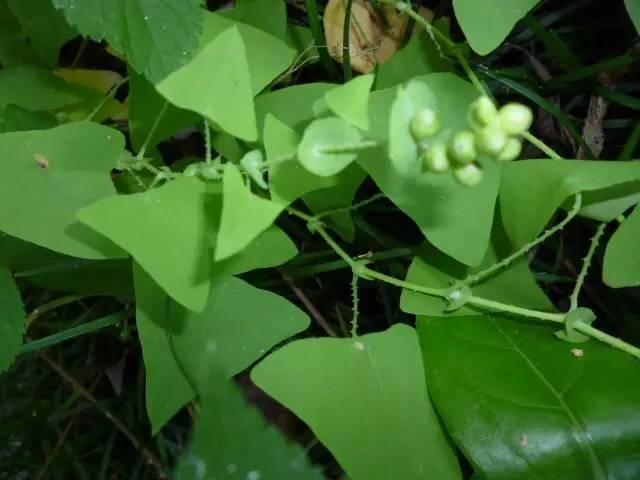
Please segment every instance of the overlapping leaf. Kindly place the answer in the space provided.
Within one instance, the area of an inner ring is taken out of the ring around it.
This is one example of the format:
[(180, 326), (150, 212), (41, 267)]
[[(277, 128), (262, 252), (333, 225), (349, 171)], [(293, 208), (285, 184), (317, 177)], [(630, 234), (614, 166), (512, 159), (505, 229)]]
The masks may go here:
[(0, 174), (3, 184), (0, 194), (0, 230), (19, 238), (71, 256), (94, 259), (125, 256), (123, 252), (107, 239), (81, 224), (75, 218), (76, 211), (100, 199), (116, 194), (109, 175), (123, 151), (124, 139), (118, 131), (93, 123), (73, 123), (47, 130), (7, 133), (0, 135)]
[(547, 480), (616, 479), (633, 479), (640, 475), (638, 408), (640, 404), (640, 370), (635, 358), (593, 340), (576, 349), (575, 345), (553, 339), (554, 327), (509, 319), (484, 316), (465, 316), (440, 318), (420, 318), (418, 322), (430, 394), (449, 432), (483, 478), (511, 480), (538, 478)]
[(351, 478), (355, 480), (421, 479), (460, 479), (461, 475), (457, 461), (440, 427), (438, 419), (431, 405), (425, 383), (416, 333), (411, 327), (397, 325), (386, 331), (351, 339), (306, 339), (291, 343), (267, 357), (252, 372), (252, 379), (258, 386), (295, 413), (310, 426), (323, 444), (329, 448)]
[(640, 285), (640, 208), (636, 207), (633, 211), (618, 228), (607, 244), (604, 260), (603, 269), (603, 279), (605, 283), (613, 287), (627, 287)]
[(0, 264), (0, 373), (6, 370), (11, 364), (14, 358), (19, 352), (22, 346), (24, 333), (26, 329), (25, 313), (20, 294), (15, 284), (11, 273), (6, 266)]

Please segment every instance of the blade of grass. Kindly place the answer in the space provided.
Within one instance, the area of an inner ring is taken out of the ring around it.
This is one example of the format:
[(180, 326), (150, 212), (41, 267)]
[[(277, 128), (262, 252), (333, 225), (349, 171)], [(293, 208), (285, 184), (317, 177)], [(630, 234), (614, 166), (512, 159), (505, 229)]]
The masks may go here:
[(344, 81), (346, 82), (352, 78), (353, 74), (351, 66), (350, 49), (350, 40), (351, 18), (352, 6), (353, 0), (346, 0), (345, 9), (345, 16), (343, 24), (343, 69)]
[(310, 29), (320, 57), (321, 62), (332, 79), (337, 79), (338, 77), (337, 70), (329, 54), (324, 35), (323, 28), (320, 22), (316, 0), (305, 0), (305, 5)]
[(640, 140), (640, 121), (635, 124), (634, 129), (628, 139), (620, 156), (620, 160), (631, 160)]

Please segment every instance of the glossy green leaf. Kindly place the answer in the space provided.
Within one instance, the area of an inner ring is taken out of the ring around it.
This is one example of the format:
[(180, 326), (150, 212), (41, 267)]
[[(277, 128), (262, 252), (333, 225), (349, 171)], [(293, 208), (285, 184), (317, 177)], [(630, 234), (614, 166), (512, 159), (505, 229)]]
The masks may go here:
[[(242, 38), (246, 54), (253, 94), (257, 95), (279, 75), (286, 70), (295, 58), (295, 50), (288, 46), (283, 40), (252, 26), (230, 20), (225, 12), (219, 13), (205, 13), (204, 31), (201, 41), (202, 49), (223, 32), (232, 27), (237, 28)], [(262, 20), (279, 22), (271, 13)], [(270, 1), (261, 1), (262, 7), (255, 7), (260, 10), (265, 6), (269, 6)], [(256, 0), (250, 0), (248, 4), (254, 4)], [(246, 8), (241, 4), (242, 9), (246, 12)]]
[(244, 23), (263, 31), (279, 39), (284, 39), (286, 34), (287, 22), (286, 2), (283, 0), (239, 0), (233, 9), (220, 12), (220, 15), (227, 19)]
[[(492, 243), (483, 262), (479, 267), (471, 269), (443, 254), (427, 243), (421, 248), (408, 269), (406, 280), (426, 287), (447, 289), (456, 282), (465, 278), (470, 274), (487, 268), (512, 253), (508, 242), (503, 233), (496, 228), (493, 234)], [(471, 286), (472, 294), (479, 297), (544, 311), (554, 311), (553, 305), (537, 284), (527, 262), (527, 257), (523, 256), (513, 262), (507, 267)], [(404, 289), (401, 298), (401, 309), (408, 313), (419, 315), (441, 315), (447, 309), (448, 303), (444, 298), (425, 295)], [(454, 311), (454, 315), (473, 315), (487, 311), (470, 305), (466, 305)]]
[(113, 196), (97, 202), (79, 211), (77, 215), (80, 221), (107, 237), (129, 253), (168, 294), (187, 308), (201, 312), (205, 307), (210, 285), (209, 251), (207, 238), (211, 212), (207, 212), (207, 197), (204, 183), (193, 177), (182, 177), (159, 188), (138, 194)]
[(640, 370), (636, 359), (593, 340), (580, 346), (579, 355), (575, 345), (554, 339), (554, 327), (523, 321), (483, 316), (420, 318), (418, 324), (430, 394), (449, 432), (482, 477), (494, 480), (543, 479), (547, 480), (618, 479), (635, 479), (640, 475), (640, 428), (635, 415), (640, 404)]
[(413, 176), (419, 174), (422, 168), (422, 163), (418, 156), (418, 150), (416, 141), (412, 135), (410, 126), (413, 119), (418, 112), (424, 108), (430, 108), (436, 110), (437, 102), (435, 94), (425, 83), (417, 81), (410, 81), (407, 85), (398, 87), (396, 99), (391, 106), (388, 137), (389, 145), (389, 157), (394, 168), (401, 175)]
[[(400, 174), (392, 165), (383, 149), (364, 151), (358, 156), (358, 162), (372, 177), (383, 193), (413, 220), (431, 243), (446, 254), (467, 265), (478, 265), (483, 261), (489, 243), (500, 176), (500, 167), (493, 161), (480, 160), (484, 170), (483, 180), (478, 186), (471, 188), (461, 186), (449, 175), (426, 174), (412, 176)], [(477, 93), (470, 84), (451, 74), (437, 73), (415, 78), (414, 82), (422, 82), (431, 89), (437, 99), (437, 109), (443, 129), (459, 130), (466, 127), (466, 112), (470, 103), (477, 98)], [(369, 135), (379, 141), (385, 141), (389, 133), (389, 113), (395, 98), (396, 88), (371, 93)]]
[[(396, 86), (405, 82), (414, 77), (431, 73), (448, 71), (452, 71), (452, 63), (443, 57), (438, 46), (434, 42), (430, 35), (425, 30), (416, 35), (412, 36), (407, 45), (397, 52), (385, 63), (379, 67), (376, 84), (376, 89), (381, 90)], [(438, 22), (433, 26), (438, 26)]]
[[(139, 150), (149, 137), (147, 148), (151, 148), (164, 140), (201, 120), (199, 116), (192, 112), (178, 108), (170, 104), (158, 93), (153, 85), (142, 75), (130, 70), (129, 89), (129, 114), (128, 118), (131, 140), (135, 151)], [(149, 136), (155, 124), (153, 134)], [(160, 119), (155, 126), (160, 115)]]
[(336, 87), (325, 94), (324, 99), (326, 103), (333, 113), (361, 130), (367, 130), (369, 127), (368, 106), (369, 94), (375, 77), (371, 74), (356, 77), (345, 84)]
[(105, 40), (116, 50), (125, 55), (130, 65), (136, 70), (154, 82), (161, 79), (184, 63), (196, 48), (202, 29), (203, 12), (200, 0), (184, 0), (177, 2), (170, 0), (53, 0), (54, 6), (63, 11), (69, 23), (77, 27), (81, 33), (97, 41)]
[(343, 170), (354, 161), (357, 155), (352, 149), (360, 144), (361, 136), (358, 130), (342, 119), (335, 117), (330, 117), (316, 120), (307, 127), (297, 150), (298, 159), (305, 169), (316, 176), (327, 177), (334, 176)]
[[(589, 192), (607, 189), (613, 186), (640, 179), (640, 163), (634, 162), (559, 160), (527, 160), (507, 164), (503, 170), (500, 192), (500, 209), (505, 228), (514, 246), (519, 247), (536, 237), (543, 229), (555, 211), (570, 197), (579, 192)], [(628, 192), (620, 192), (615, 189), (608, 191), (612, 199), (620, 195), (626, 196)], [(599, 198), (600, 203), (605, 199)]]
[(244, 182), (238, 168), (232, 164), (227, 164), (224, 169), (223, 180), (223, 205), (215, 252), (216, 261), (224, 260), (238, 253), (248, 245), (261, 233), (271, 226), (283, 209), (281, 205), (253, 194), (249, 188)]
[(22, 239), (71, 256), (96, 259), (125, 256), (123, 252), (107, 239), (97, 234), (76, 221), (75, 216), (77, 210), (98, 200), (116, 194), (109, 173), (123, 151), (124, 139), (118, 131), (93, 123), (73, 123), (46, 130), (0, 134), (0, 177), (3, 183), (0, 193), (0, 230)]
[(640, 285), (640, 208), (636, 207), (633, 211), (618, 228), (609, 241), (606, 248), (603, 267), (603, 280), (606, 284), (615, 288), (635, 286)]
[(20, 350), (23, 343), (23, 336), (26, 330), (26, 326), (25, 313), (20, 294), (15, 284), (11, 273), (6, 266), (0, 264), (0, 374), (9, 367)]
[(74, 29), (70, 27), (61, 13), (54, 8), (51, 0), (31, 0), (27, 2), (20, 0), (8, 0), (8, 4), (41, 60), (48, 66), (57, 67), (59, 63), (59, 56), (60, 48), (68, 41), (77, 35)]
[(282, 433), (273, 426), (266, 426), (265, 421), (254, 407), (247, 405), (245, 397), (237, 386), (219, 373), (214, 359), (207, 356), (203, 360), (209, 362), (209, 373), (206, 388), (201, 397), (202, 410), (190, 449), (180, 462), (175, 476), (176, 480), (196, 480), (226, 478), (235, 478), (253, 480), (265, 479), (292, 480), (321, 480), (325, 478), (320, 471), (309, 466), (305, 451), (301, 446), (287, 442)]
[(471, 47), (480, 55), (486, 55), (499, 46), (506, 38), (516, 24), (521, 19), (538, 4), (540, 0), (454, 0), (453, 4), (456, 17)]
[(42, 130), (54, 127), (58, 125), (58, 121), (54, 115), (45, 111), (32, 111), (10, 104), (0, 108), (0, 133), (33, 130)]
[[(307, 328), (310, 320), (301, 310), (275, 294), (258, 289), (239, 279), (230, 276), (214, 281), (204, 312), (198, 314), (185, 310), (170, 300), (164, 292), (137, 264), (134, 270), (137, 306), (137, 325), (143, 349), (147, 375), (147, 407), (154, 431), (158, 431), (163, 425), (196, 395), (194, 387), (199, 391), (205, 388), (206, 366), (202, 361), (210, 355), (214, 355), (217, 363), (230, 377), (247, 368), (275, 345)], [(171, 391), (167, 392), (167, 381), (171, 384)]]
[(625, 5), (628, 13), (637, 31), (640, 33), (640, 0), (625, 0)]
[[(243, 39), (237, 27), (231, 27), (220, 34), (195, 56), (190, 62), (167, 77), (156, 85), (158, 91), (173, 104), (181, 108), (199, 113), (218, 125), (228, 133), (248, 141), (257, 140), (257, 133), (250, 73)], [(220, 70), (220, 66), (224, 66), (224, 70)]]
[(457, 460), (447, 442), (431, 404), (425, 383), (417, 337), (414, 329), (404, 325), (397, 325), (384, 332), (371, 334), (353, 339), (339, 339), (321, 338), (300, 340), (289, 344), (273, 353), (253, 369), (251, 376), (254, 383), (292, 411), (308, 424), (320, 441), (332, 452), (352, 480), (425, 479), (460, 479), (461, 475)]

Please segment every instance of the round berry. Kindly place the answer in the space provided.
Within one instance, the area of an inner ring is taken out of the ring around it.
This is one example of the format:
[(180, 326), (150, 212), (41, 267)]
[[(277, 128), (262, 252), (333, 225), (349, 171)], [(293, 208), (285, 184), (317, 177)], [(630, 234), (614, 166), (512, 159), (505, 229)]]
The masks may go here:
[(447, 154), (447, 149), (444, 143), (437, 143), (433, 145), (425, 152), (424, 157), (425, 166), (428, 171), (435, 173), (443, 173), (449, 170), (450, 164)]
[(498, 123), (499, 119), (498, 112), (491, 99), (487, 96), (483, 96), (471, 104), (468, 113), (468, 122), (474, 130), (480, 130), (486, 127), (492, 126)]
[(517, 138), (509, 138), (506, 145), (496, 158), (497, 162), (509, 162), (514, 160), (518, 158), (522, 150), (522, 145), (521, 141)]
[(520, 135), (529, 130), (533, 122), (533, 114), (530, 108), (524, 105), (516, 103), (511, 103), (502, 107), (499, 113), (501, 126), (505, 133), (512, 136)]
[(457, 133), (453, 138), (449, 146), (449, 153), (453, 161), (458, 165), (465, 165), (474, 161), (477, 156), (475, 145), (475, 137), (473, 133), (465, 130)]
[(506, 145), (508, 138), (504, 131), (498, 127), (488, 127), (481, 130), (476, 133), (476, 145), (480, 151), (490, 156), (495, 157), (503, 150)]
[(482, 170), (475, 163), (471, 163), (454, 169), (453, 174), (456, 181), (460, 184), (464, 186), (472, 187), (477, 185), (481, 182), (483, 175)]
[(440, 123), (438, 118), (436, 112), (429, 108), (424, 108), (416, 113), (411, 122), (410, 126), (411, 132), (415, 139), (419, 141), (430, 137), (436, 134), (440, 128)]

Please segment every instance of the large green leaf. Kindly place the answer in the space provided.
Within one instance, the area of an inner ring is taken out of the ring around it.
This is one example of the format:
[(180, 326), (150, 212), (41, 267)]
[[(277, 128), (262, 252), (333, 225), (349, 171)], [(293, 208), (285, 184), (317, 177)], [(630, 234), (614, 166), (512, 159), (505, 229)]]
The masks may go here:
[(26, 37), (17, 19), (5, 1), (0, 2), (0, 63), (5, 68), (36, 62), (37, 56), (31, 44)]
[[(383, 192), (416, 223), (427, 239), (440, 250), (466, 265), (478, 265), (484, 258), (489, 242), (501, 169), (492, 161), (481, 160), (484, 170), (484, 176), (480, 185), (472, 188), (464, 187), (455, 182), (451, 175), (442, 174), (403, 175), (394, 168), (384, 148), (362, 152), (358, 159), (359, 163), (370, 175)], [(443, 129), (459, 130), (466, 127), (466, 112), (470, 103), (477, 97), (476, 91), (470, 84), (451, 74), (445, 73), (436, 73), (413, 79), (417, 82), (422, 82), (433, 91), (437, 100), (435, 107), (439, 113)], [(370, 120), (369, 135), (382, 142), (387, 140), (389, 128), (389, 111), (395, 99), (396, 88), (371, 93), (369, 110)]]
[[(493, 234), (492, 243), (482, 264), (477, 268), (471, 269), (439, 252), (429, 244), (425, 244), (418, 252), (407, 273), (406, 280), (419, 285), (434, 288), (448, 288), (457, 281), (465, 278), (468, 274), (483, 270), (511, 253), (508, 243), (503, 233), (496, 227)], [(537, 284), (528, 266), (526, 255), (514, 261), (507, 267), (487, 277), (476, 285), (471, 286), (472, 292), (476, 296), (529, 308), (550, 311), (554, 310), (553, 305)], [(401, 309), (406, 312), (418, 315), (442, 315), (449, 304), (443, 297), (425, 295), (404, 288), (401, 298)], [(469, 305), (456, 310), (451, 315), (471, 315), (485, 311)]]
[(109, 238), (129, 253), (167, 293), (187, 308), (201, 312), (206, 304), (210, 284), (209, 247), (207, 239), (211, 213), (207, 211), (207, 197), (204, 183), (194, 177), (182, 177), (162, 187), (139, 194), (113, 196), (97, 202), (79, 211), (77, 215), (80, 221)]
[[(640, 179), (640, 162), (589, 161), (567, 160), (527, 160), (507, 164), (503, 170), (499, 199), (501, 215), (507, 232), (515, 247), (519, 247), (536, 237), (543, 229), (555, 211), (571, 196), (579, 192), (604, 191), (611, 198), (622, 196), (628, 196), (629, 192), (609, 188)], [(602, 203), (605, 197), (597, 199)]]
[[(309, 321), (304, 313), (279, 296), (256, 288), (239, 279), (229, 276), (217, 279), (213, 284), (205, 310), (200, 315), (187, 311), (171, 301), (164, 291), (137, 265), (134, 270), (137, 305), (137, 323), (144, 354), (147, 376), (147, 407), (154, 431), (158, 431), (174, 414), (195, 396), (194, 388), (204, 387), (202, 379), (206, 376), (204, 360), (210, 354), (215, 356), (217, 363), (228, 376), (233, 376), (249, 366), (275, 345), (287, 338), (307, 328)], [(235, 267), (241, 269), (228, 268), (228, 272), (239, 273), (246, 268), (260, 268), (264, 266), (273, 266), (273, 261), (254, 256), (255, 260), (250, 266), (247, 258), (242, 266), (240, 261)], [(171, 384), (171, 391), (167, 392), (167, 383)], [(256, 251), (261, 251), (262, 247), (256, 246)]]
[(263, 31), (279, 39), (284, 39), (286, 34), (287, 22), (286, 2), (283, 0), (241, 0), (236, 2), (235, 8), (220, 12), (220, 15), (227, 19), (244, 23)]
[(640, 477), (640, 427), (638, 414), (640, 407), (640, 370), (636, 359), (594, 340), (580, 345), (579, 351), (572, 344), (556, 340), (553, 335), (554, 327), (507, 319), (481, 316), (420, 318), (418, 324), (431, 396), (449, 432), (483, 478), (495, 480), (531, 480), (634, 479)]
[(158, 91), (173, 104), (179, 107), (199, 113), (218, 125), (225, 131), (244, 140), (253, 141), (257, 139), (257, 135), (251, 79), (244, 42), (237, 25), (222, 32), (202, 50), (187, 64), (167, 77), (157, 85)]
[(20, 294), (15, 284), (11, 273), (6, 266), (0, 264), (0, 374), (9, 367), (20, 350), (22, 346), (24, 333), (26, 329), (25, 314)]
[(640, 33), (640, 0), (625, 0), (625, 5), (629, 15), (637, 31)]
[(266, 426), (264, 421), (255, 409), (247, 405), (244, 397), (238, 387), (219, 373), (216, 364), (217, 357), (213, 354), (205, 356), (202, 360), (210, 365), (208, 379), (201, 400), (201, 413), (190, 450), (180, 461), (175, 478), (179, 480), (208, 480), (227, 478), (234, 478), (252, 480), (321, 480), (325, 478), (320, 471), (309, 466), (305, 450), (294, 444), (289, 444), (280, 432), (273, 426)]
[(603, 279), (606, 284), (616, 288), (623, 287), (636, 286), (640, 285), (640, 207), (636, 207), (633, 211), (618, 228), (607, 244), (604, 260), (603, 269)]
[(0, 108), (0, 133), (20, 131), (37, 130), (52, 128), (59, 123), (54, 115), (45, 111), (32, 111), (10, 104)]
[[(252, 26), (230, 20), (227, 14), (223, 13), (205, 13), (204, 31), (201, 41), (203, 48), (223, 32), (232, 27), (237, 28), (243, 40), (250, 76), (253, 94), (257, 95), (291, 64), (295, 57), (295, 51), (279, 37), (278, 38)], [(278, 20), (270, 14), (264, 19)], [(260, 1), (264, 6), (268, 6), (269, 1)], [(248, 4), (255, 4), (255, 0), (251, 0)], [(245, 8), (241, 3), (241, 8), (246, 12)], [(264, 7), (257, 7), (258, 11)]]
[[(161, 141), (179, 132), (183, 129), (198, 122), (199, 118), (195, 113), (180, 109), (170, 104), (166, 105), (167, 101), (159, 94), (151, 83), (142, 75), (138, 74), (131, 70), (129, 84), (129, 127), (132, 144), (136, 151), (140, 149), (145, 141), (150, 138), (146, 148), (151, 148)], [(164, 108), (164, 112), (159, 120), (157, 119)], [(149, 136), (155, 124), (153, 134)]]
[(336, 339), (324, 338), (300, 340), (289, 344), (273, 353), (253, 369), (251, 377), (258, 386), (295, 413), (310, 426), (320, 440), (334, 455), (353, 480), (426, 479), (460, 479), (461, 475), (455, 455), (449, 446), (430, 402), (425, 382), (417, 337), (414, 329), (403, 325), (396, 325), (387, 331), (350, 339)]
[(499, 46), (508, 35), (518, 21), (523, 18), (526, 14), (538, 4), (540, 0), (454, 0), (453, 4), (456, 17), (472, 48), (481, 55), (486, 55)]
[(8, 0), (8, 4), (21, 25), (23, 30), (30, 40), (38, 55), (45, 64), (52, 67), (58, 67), (60, 48), (68, 41), (76, 36), (76, 32), (68, 24), (60, 12), (56, 10), (50, 0), (31, 0), (27, 2), (20, 0)]
[(144, 74), (152, 81), (158, 81), (187, 61), (197, 46), (202, 29), (203, 12), (201, 8), (201, 0), (184, 0), (177, 2), (170, 0), (53, 0), (54, 6), (63, 11), (69, 23), (77, 27), (81, 33), (98, 41), (105, 40), (116, 50), (125, 55), (130, 65), (137, 71)]
[(71, 256), (96, 259), (125, 256), (123, 252), (107, 239), (97, 234), (76, 221), (75, 216), (77, 210), (98, 200), (116, 194), (109, 175), (123, 151), (124, 139), (118, 131), (93, 123), (73, 123), (46, 130), (8, 133), (0, 134), (0, 176), (2, 183), (0, 190), (0, 230), (22, 239)]
[(239, 170), (234, 164), (226, 164), (223, 176), (223, 205), (215, 252), (215, 258), (218, 262), (238, 253), (248, 245), (261, 233), (271, 226), (283, 209), (281, 205), (253, 194), (247, 185), (245, 185)]

